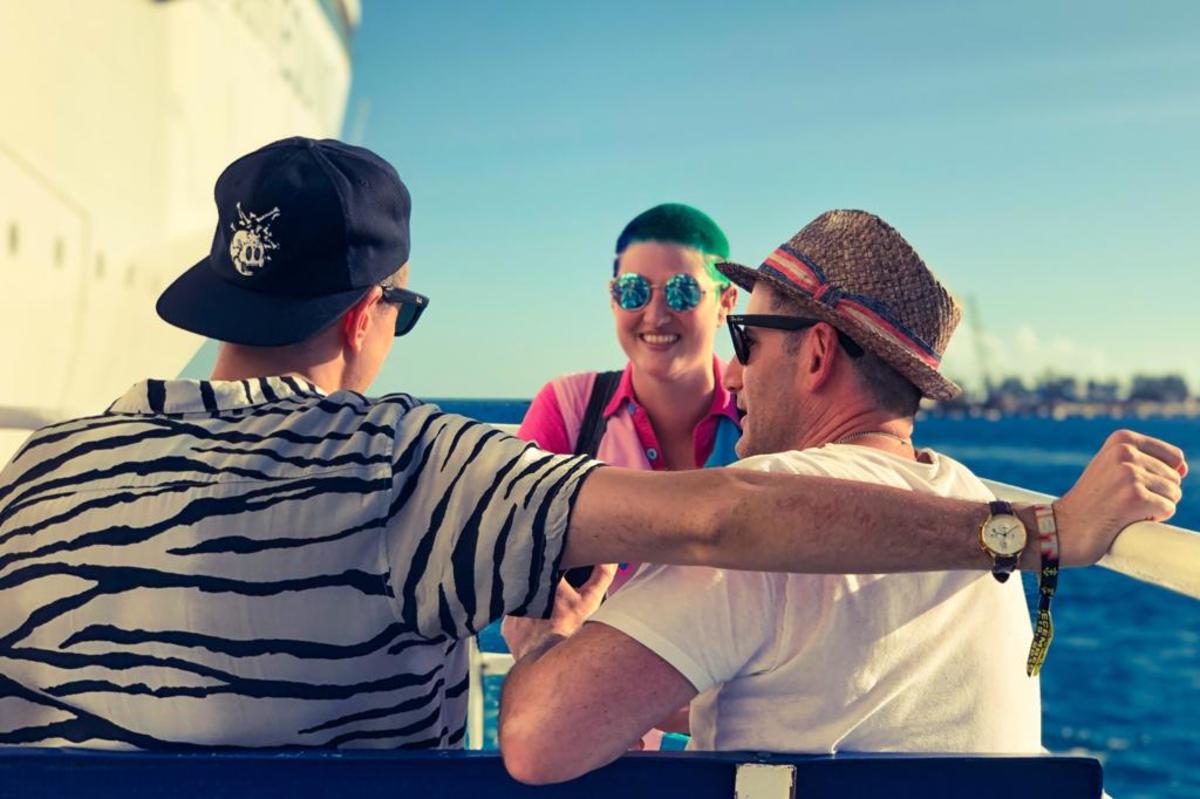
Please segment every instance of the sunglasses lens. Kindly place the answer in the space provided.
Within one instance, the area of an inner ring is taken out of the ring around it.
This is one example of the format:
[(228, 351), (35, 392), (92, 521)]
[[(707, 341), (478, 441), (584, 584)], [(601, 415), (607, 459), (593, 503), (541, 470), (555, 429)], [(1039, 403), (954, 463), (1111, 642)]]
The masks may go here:
[(416, 320), (418, 316), (418, 306), (407, 304), (401, 304), (398, 308), (398, 312), (395, 327), (395, 336), (402, 336), (411, 330), (415, 325)]
[(397, 308), (397, 317), (395, 325), (395, 336), (402, 336), (408, 333), (415, 327), (428, 303), (427, 298), (411, 293), (407, 296), (397, 297), (395, 301)]
[(674, 311), (679, 312), (690, 311), (698, 305), (702, 298), (702, 290), (695, 278), (690, 275), (681, 273), (673, 276), (667, 280), (665, 287), (667, 304)]
[(636, 310), (642, 308), (648, 303), (650, 296), (650, 286), (647, 280), (640, 275), (632, 273), (625, 273), (616, 278), (612, 284), (612, 297), (619, 307), (625, 310)]
[(728, 319), (728, 325), (735, 356), (742, 365), (746, 365), (749, 358), (749, 347), (745, 335), (744, 329), (731, 319)]

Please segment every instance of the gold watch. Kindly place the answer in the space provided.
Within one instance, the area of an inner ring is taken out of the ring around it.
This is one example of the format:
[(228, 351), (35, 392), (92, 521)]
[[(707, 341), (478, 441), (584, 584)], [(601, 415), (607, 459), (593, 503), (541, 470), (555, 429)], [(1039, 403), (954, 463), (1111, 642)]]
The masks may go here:
[(1000, 500), (989, 502), (990, 515), (982, 524), (980, 530), (980, 545), (993, 559), (992, 574), (998, 582), (1004, 583), (1017, 565), (1027, 542), (1027, 531), (1022, 521), (1016, 516), (1011, 503)]

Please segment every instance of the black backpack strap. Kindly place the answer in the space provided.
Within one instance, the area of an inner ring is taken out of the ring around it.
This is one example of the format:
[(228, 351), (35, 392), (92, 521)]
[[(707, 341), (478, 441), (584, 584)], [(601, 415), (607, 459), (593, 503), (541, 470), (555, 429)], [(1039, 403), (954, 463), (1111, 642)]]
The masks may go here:
[[(607, 420), (603, 415), (603, 411), (615, 393), (623, 374), (621, 370), (597, 373), (580, 427), (574, 454), (596, 458), (600, 442), (606, 432)], [(568, 569), (564, 574), (565, 579), (575, 588), (582, 586), (590, 577), (593, 571), (593, 565)]]
[(620, 382), (624, 371), (618, 370), (597, 373), (580, 427), (574, 454), (596, 457), (599, 445), (607, 427), (607, 420), (603, 415), (603, 411), (610, 401)]

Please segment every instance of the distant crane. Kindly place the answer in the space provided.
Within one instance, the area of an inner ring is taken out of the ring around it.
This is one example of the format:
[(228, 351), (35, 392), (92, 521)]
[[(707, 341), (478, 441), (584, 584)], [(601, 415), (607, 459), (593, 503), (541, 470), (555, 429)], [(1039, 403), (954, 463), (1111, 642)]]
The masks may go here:
[(985, 398), (985, 403), (990, 405), (994, 398), (994, 385), (992, 381), (981, 315), (974, 294), (967, 297), (968, 311), (976, 353), (979, 372), (983, 382)]

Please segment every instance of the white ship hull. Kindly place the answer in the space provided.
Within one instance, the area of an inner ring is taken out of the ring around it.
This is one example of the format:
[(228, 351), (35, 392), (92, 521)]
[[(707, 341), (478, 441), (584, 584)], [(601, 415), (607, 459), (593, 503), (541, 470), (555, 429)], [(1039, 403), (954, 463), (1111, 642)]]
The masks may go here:
[(0, 3), (0, 184), (0, 268), (4, 289), (0, 334), (7, 350), (0, 362), (0, 429), (0, 459), (6, 460), (28, 430), (49, 421), (100, 411), (138, 378), (176, 376), (200, 345), (200, 338), (165, 325), (154, 315), (154, 300), (169, 281), (208, 252), (215, 218), (211, 186), (230, 160), (267, 142), (290, 135), (336, 136), (341, 127), (351, 75), (346, 37), (358, 21), (358, 2), (320, 0), (37, 1)]

